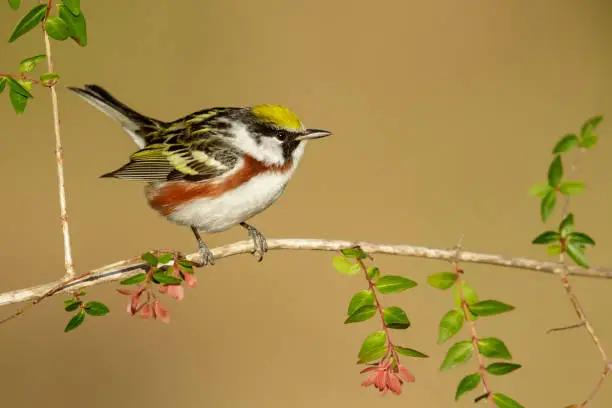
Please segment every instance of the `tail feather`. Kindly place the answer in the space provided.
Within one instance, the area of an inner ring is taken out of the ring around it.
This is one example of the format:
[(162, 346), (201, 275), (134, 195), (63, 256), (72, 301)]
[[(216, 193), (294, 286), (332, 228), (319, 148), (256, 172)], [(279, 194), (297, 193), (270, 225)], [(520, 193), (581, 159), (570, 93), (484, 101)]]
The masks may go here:
[(146, 143), (145, 138), (146, 134), (163, 126), (163, 122), (157, 120), (138, 113), (121, 102), (100, 86), (94, 85), (85, 85), (84, 88), (68, 87), (68, 88), (105, 114), (119, 122), (123, 128), (140, 148), (144, 147)]

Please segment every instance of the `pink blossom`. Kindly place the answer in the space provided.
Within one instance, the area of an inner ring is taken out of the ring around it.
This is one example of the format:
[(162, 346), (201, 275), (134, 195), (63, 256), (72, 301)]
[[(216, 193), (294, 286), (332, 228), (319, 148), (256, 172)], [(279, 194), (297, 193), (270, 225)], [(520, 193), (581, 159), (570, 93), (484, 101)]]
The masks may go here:
[(159, 288), (159, 292), (164, 294), (166, 293), (175, 300), (180, 301), (184, 298), (184, 288), (180, 285), (164, 285)]
[(142, 309), (140, 313), (140, 317), (145, 320), (146, 320), (153, 316), (153, 309), (152, 307), (148, 302)]
[(402, 378), (409, 382), (414, 382), (415, 378), (407, 369), (400, 364), (391, 364), (391, 362), (383, 359), (376, 365), (369, 366), (360, 372), (363, 373), (371, 373), (361, 385), (365, 387), (373, 385), (378, 389), (382, 396), (384, 395), (389, 391), (396, 395), (401, 394), (403, 381)]
[(167, 323), (170, 321), (169, 312), (162, 306), (160, 302), (156, 299), (154, 303), (153, 310), (153, 314), (155, 318), (159, 318), (162, 322)]
[(133, 315), (140, 310), (139, 305), (140, 307), (140, 299), (143, 292), (145, 288), (139, 285), (136, 290), (130, 290), (118, 289), (117, 291), (122, 294), (130, 296), (130, 301), (127, 306), (127, 314)]
[(197, 283), (197, 279), (195, 275), (194, 274), (184, 273), (184, 280), (186, 284), (188, 287), (193, 288), (195, 287)]

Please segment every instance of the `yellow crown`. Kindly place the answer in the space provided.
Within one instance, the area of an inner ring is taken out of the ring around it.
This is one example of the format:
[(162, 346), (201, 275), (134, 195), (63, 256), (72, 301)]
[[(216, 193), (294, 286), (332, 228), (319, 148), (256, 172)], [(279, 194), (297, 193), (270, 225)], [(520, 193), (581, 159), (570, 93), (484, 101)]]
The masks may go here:
[(288, 108), (281, 105), (265, 104), (254, 106), (252, 109), (253, 114), (262, 121), (284, 128), (294, 130), (302, 130), (303, 126), (296, 114)]

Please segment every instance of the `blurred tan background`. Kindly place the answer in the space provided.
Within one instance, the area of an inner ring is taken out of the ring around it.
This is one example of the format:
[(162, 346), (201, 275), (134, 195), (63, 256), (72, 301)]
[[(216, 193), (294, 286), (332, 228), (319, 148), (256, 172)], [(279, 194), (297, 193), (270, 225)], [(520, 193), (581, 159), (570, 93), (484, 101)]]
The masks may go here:
[[(544, 228), (539, 221), (537, 200), (526, 195), (529, 186), (544, 179), (555, 141), (594, 114), (605, 114), (600, 143), (580, 164), (576, 178), (588, 181), (588, 192), (572, 201), (578, 227), (597, 239), (597, 248), (589, 253), (592, 263), (612, 266), (610, 134), (612, 115), (612, 3), (605, 1), (402, 1), (356, 2), (321, 0), (299, 1), (82, 1), (88, 24), (89, 46), (82, 50), (70, 41), (52, 44), (62, 86), (98, 83), (144, 114), (167, 120), (210, 106), (284, 103), (296, 111), (307, 126), (333, 130), (334, 137), (311, 143), (300, 167), (280, 202), (252, 221), (268, 237), (318, 237), (450, 247), (465, 233), (464, 245), (471, 250), (546, 259), (543, 249), (529, 243)], [(426, 275), (448, 269), (446, 263), (380, 256), (375, 260), (384, 273), (404, 274), (421, 285), (403, 294), (384, 296), (385, 304), (405, 307), (414, 325), (409, 330), (393, 332), (396, 342), (427, 352), (431, 359), (406, 361), (418, 380), (399, 397), (380, 398), (373, 388), (363, 389), (355, 360), (363, 337), (378, 328), (375, 322), (343, 326), (348, 299), (365, 284), (362, 278), (339, 276), (330, 266), (332, 253), (270, 252), (261, 265), (247, 255), (220, 260), (214, 268), (198, 271), (199, 286), (180, 303), (170, 301), (171, 325), (128, 318), (123, 309), (126, 298), (114, 292), (117, 284), (94, 288), (89, 296), (107, 302), (113, 311), (107, 318), (89, 318), (83, 327), (67, 336), (61, 331), (70, 316), (62, 310), (61, 296), (46, 302), (24, 317), (0, 327), (0, 390), (3, 406), (168, 407), (302, 407), (373, 406), (469, 407), (474, 392), (457, 404), (452, 400), (458, 380), (476, 368), (475, 360), (442, 375), (436, 371), (449, 345), (436, 346), (438, 320), (452, 305), (451, 296), (426, 286)], [(98, 179), (99, 175), (121, 166), (135, 147), (119, 126), (66, 90), (59, 89), (69, 210), (76, 265), (81, 272), (161, 246), (193, 251), (196, 247), (190, 231), (170, 224), (147, 207), (140, 183)], [(517, 306), (516, 312), (480, 321), (477, 327), (482, 336), (501, 336), (524, 369), (510, 376), (490, 379), (494, 390), (507, 393), (528, 407), (560, 407), (583, 400), (597, 381), (602, 363), (587, 334), (580, 329), (546, 336), (547, 329), (577, 322), (557, 277), (530, 272), (464, 264), (467, 278), (483, 299), (495, 298)], [(64, 273), (59, 223), (50, 98), (44, 90), (35, 88), (35, 98), (22, 117), (12, 113), (6, 93), (1, 102), (3, 156), (0, 240), (3, 250), (2, 291), (50, 281)], [(612, 281), (571, 279), (606, 349), (612, 353)], [(17, 72), (19, 60), (45, 51), (38, 30), (11, 44), (0, 45), (0, 72)], [(241, 227), (205, 238), (212, 247), (247, 238)], [(3, 39), (24, 11), (14, 12), (2, 4), (0, 24)], [(612, 383), (610, 379), (592, 406), (612, 406)]]

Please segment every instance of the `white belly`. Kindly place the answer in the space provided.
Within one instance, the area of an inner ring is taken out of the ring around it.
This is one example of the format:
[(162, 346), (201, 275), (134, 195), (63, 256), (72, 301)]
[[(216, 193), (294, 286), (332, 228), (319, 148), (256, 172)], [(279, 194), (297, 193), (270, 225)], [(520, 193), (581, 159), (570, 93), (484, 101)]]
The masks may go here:
[(265, 173), (254, 177), (236, 189), (227, 192), (216, 198), (200, 198), (178, 207), (167, 217), (170, 221), (185, 225), (194, 226), (205, 232), (216, 232), (223, 231), (254, 216), (268, 207), (280, 197), (291, 175), (292, 171), (285, 173)]

